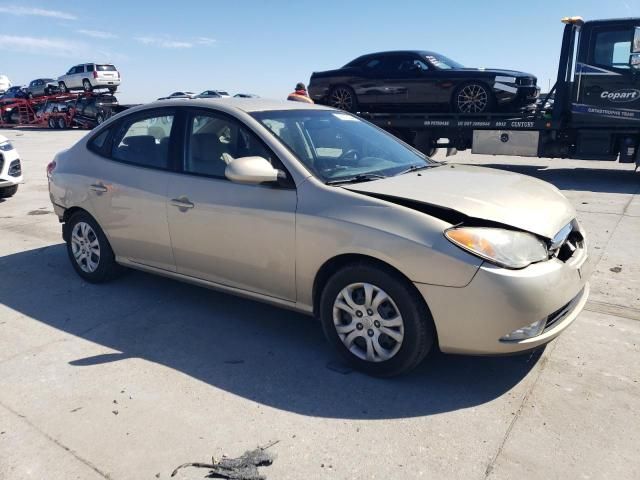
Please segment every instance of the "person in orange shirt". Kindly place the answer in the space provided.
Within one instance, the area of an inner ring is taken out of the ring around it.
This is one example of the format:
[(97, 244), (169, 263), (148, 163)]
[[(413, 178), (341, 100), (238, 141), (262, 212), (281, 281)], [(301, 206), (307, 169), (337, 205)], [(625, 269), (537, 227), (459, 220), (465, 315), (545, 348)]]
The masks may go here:
[(288, 95), (287, 100), (294, 101), (303, 102), (313, 104), (313, 100), (309, 96), (305, 84), (301, 82), (296, 84), (295, 91)]

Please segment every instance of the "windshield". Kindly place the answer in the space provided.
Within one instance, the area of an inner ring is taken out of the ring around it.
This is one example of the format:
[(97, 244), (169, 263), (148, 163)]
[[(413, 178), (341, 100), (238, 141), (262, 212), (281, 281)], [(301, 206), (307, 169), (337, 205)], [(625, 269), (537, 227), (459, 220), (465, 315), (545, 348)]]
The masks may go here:
[(425, 56), (426, 60), (432, 65), (438, 69), (444, 69), (442, 70), (451, 69), (460, 69), (465, 67), (461, 64), (442, 55), (436, 54), (430, 54)]
[(255, 112), (252, 115), (297, 156), (304, 165), (316, 176), (325, 182), (333, 182), (369, 176), (392, 176), (406, 171), (412, 168), (419, 168), (437, 164), (415, 150), (402, 144), (389, 134), (355, 116), (344, 112), (324, 110), (287, 110)]

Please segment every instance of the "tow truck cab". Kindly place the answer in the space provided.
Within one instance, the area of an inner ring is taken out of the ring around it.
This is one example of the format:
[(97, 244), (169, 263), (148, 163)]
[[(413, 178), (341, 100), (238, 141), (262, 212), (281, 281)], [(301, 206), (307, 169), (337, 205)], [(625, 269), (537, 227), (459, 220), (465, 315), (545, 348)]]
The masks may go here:
[(609, 160), (615, 160), (619, 156), (621, 162), (630, 163), (636, 161), (640, 137), (640, 18), (587, 21), (583, 22), (579, 17), (562, 20), (566, 24), (558, 74), (556, 100), (553, 110), (553, 126), (566, 135), (568, 140), (556, 153), (553, 142), (540, 144), (542, 156), (567, 156), (571, 158)]

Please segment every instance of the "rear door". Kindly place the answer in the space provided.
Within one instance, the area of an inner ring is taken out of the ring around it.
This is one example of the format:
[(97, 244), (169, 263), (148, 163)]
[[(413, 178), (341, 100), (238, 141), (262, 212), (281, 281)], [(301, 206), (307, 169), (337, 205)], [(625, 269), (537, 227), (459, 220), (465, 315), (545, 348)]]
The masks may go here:
[(608, 117), (640, 119), (640, 83), (637, 71), (631, 68), (630, 58), (633, 53), (634, 36), (637, 28), (632, 22), (610, 22), (602, 25), (597, 22), (583, 34), (580, 43), (580, 55), (576, 71), (577, 94), (574, 98), (574, 111)]
[(167, 188), (174, 162), (171, 146), (175, 115), (174, 109), (153, 109), (129, 116), (113, 128), (106, 145), (96, 147), (97, 153), (90, 172), (89, 196), (98, 222), (106, 233), (117, 256), (137, 263), (171, 271), (175, 271), (166, 213)]

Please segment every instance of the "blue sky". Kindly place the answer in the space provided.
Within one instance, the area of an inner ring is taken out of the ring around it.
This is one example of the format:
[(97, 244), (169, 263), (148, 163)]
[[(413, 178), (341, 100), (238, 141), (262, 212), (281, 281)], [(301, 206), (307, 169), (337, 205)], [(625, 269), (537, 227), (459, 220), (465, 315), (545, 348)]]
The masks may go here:
[(101, 6), (94, 2), (70, 0), (63, 2), (4, 1), (0, 0), (0, 16), (3, 26), (0, 32), (0, 74), (7, 74), (15, 84), (46, 76), (58, 77), (75, 64), (89, 61), (114, 62), (124, 77), (119, 98), (124, 103), (148, 101), (177, 90), (225, 89), (232, 93), (248, 92), (271, 98), (283, 98), (299, 80), (307, 82), (312, 71), (339, 67), (356, 56), (374, 51), (396, 49), (428, 49), (442, 53), (468, 66), (513, 68), (536, 74), (543, 89), (554, 80), (562, 30), (560, 18), (566, 15), (580, 15), (587, 19), (640, 16), (640, 0), (543, 0), (527, 3), (515, 1), (421, 1), (275, 0), (150, 2), (112, 0)]

